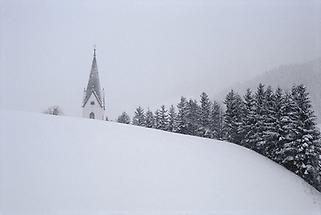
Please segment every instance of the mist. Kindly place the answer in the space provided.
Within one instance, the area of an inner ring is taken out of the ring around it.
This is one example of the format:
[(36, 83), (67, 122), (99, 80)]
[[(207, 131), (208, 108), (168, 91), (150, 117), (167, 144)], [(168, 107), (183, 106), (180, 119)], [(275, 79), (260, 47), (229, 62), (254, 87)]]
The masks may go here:
[(138, 105), (153, 109), (162, 105), (176, 104), (181, 95), (198, 99), (200, 93), (206, 91), (211, 97), (234, 84), (243, 82), (279, 65), (303, 62), (320, 57), (321, 49), (321, 1), (281, 0), (261, 1), (253, 0), (219, 1), (185, 1), (181, 0), (171, 1), (124, 1), (77, 1), (33, 0), (27, 1), (7, 0), (1, 2), (0, 17), (0, 109), (8, 109), (41, 112), (51, 105), (60, 105), (66, 115), (80, 116), (83, 94), (89, 77), (94, 45), (97, 49), (97, 61), (101, 85), (106, 91), (106, 113), (109, 119), (115, 119), (121, 112), (126, 111), (131, 114)]

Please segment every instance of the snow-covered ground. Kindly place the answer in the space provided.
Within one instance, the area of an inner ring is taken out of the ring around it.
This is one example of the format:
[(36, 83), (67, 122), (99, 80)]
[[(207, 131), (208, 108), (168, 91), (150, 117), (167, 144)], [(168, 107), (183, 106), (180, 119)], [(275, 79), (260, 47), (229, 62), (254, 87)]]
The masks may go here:
[(299, 215), (321, 214), (321, 194), (298, 177), (269, 160), (253, 152), (229, 143), (164, 132), (156, 130), (108, 122), (76, 118), (51, 116), (40, 114), (0, 111), (1, 158), (0, 193), (0, 215), (11, 215), (69, 214), (76, 215), (115, 214), (119, 215), (130, 214), (177, 214), (181, 215), (196, 214), (244, 214), (248, 215), (267, 214), (278, 214)]

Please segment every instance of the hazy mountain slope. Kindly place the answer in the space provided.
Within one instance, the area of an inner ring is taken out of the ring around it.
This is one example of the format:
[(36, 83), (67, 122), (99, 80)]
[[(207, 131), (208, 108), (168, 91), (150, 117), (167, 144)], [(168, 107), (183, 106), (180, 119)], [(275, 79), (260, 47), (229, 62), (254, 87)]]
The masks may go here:
[(274, 87), (280, 86), (281, 88), (288, 89), (294, 84), (299, 84), (301, 83), (307, 86), (308, 90), (309, 90), (313, 106), (315, 112), (318, 117), (318, 121), (321, 122), (321, 58), (316, 60), (300, 64), (280, 66), (281, 67), (266, 72), (252, 80), (240, 84), (236, 84), (218, 95), (218, 98), (223, 99), (227, 93), (231, 88), (236, 90), (243, 95), (248, 87), (249, 88), (256, 89), (260, 82), (265, 84)]
[(74, 214), (210, 214), (307, 214), (321, 214), (321, 194), (298, 177), (280, 166), (254, 152), (230, 143), (176, 134), (150, 129), (108, 122), (84, 119), (5, 111), (0, 112), (1, 152), (0, 161), (1, 168), (0, 181), (0, 211), (3, 215)]

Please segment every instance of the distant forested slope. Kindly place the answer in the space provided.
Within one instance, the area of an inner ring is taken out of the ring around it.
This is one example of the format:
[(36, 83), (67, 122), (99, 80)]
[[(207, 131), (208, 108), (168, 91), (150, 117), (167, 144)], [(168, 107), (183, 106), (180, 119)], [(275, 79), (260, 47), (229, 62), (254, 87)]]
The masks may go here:
[(266, 72), (259, 76), (253, 79), (243, 83), (232, 86), (219, 94), (218, 98), (222, 99), (232, 87), (234, 89), (242, 95), (244, 95), (246, 88), (256, 89), (259, 83), (262, 83), (266, 85), (271, 85), (274, 89), (278, 86), (284, 89), (289, 89), (294, 84), (304, 84), (307, 88), (310, 93), (310, 95), (315, 113), (318, 118), (318, 122), (321, 122), (321, 58), (315, 60), (300, 64), (288, 65), (284, 65)]

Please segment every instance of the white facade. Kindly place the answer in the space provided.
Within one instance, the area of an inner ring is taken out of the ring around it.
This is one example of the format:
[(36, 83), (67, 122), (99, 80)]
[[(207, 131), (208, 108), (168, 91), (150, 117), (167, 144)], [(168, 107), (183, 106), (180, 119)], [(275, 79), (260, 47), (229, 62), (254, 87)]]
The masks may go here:
[(94, 55), (88, 82), (87, 87), (84, 91), (83, 101), (82, 106), (83, 110), (83, 114), (82, 114), (84, 118), (89, 118), (94, 119), (105, 120), (105, 99), (104, 90), (101, 89), (96, 58), (96, 49), (94, 49)]
[(98, 101), (96, 95), (95, 97), (94, 93), (91, 93), (91, 94), (88, 100), (84, 105), (83, 107), (82, 116), (85, 118), (90, 118), (102, 120), (105, 120), (105, 111), (103, 107), (102, 107)]

